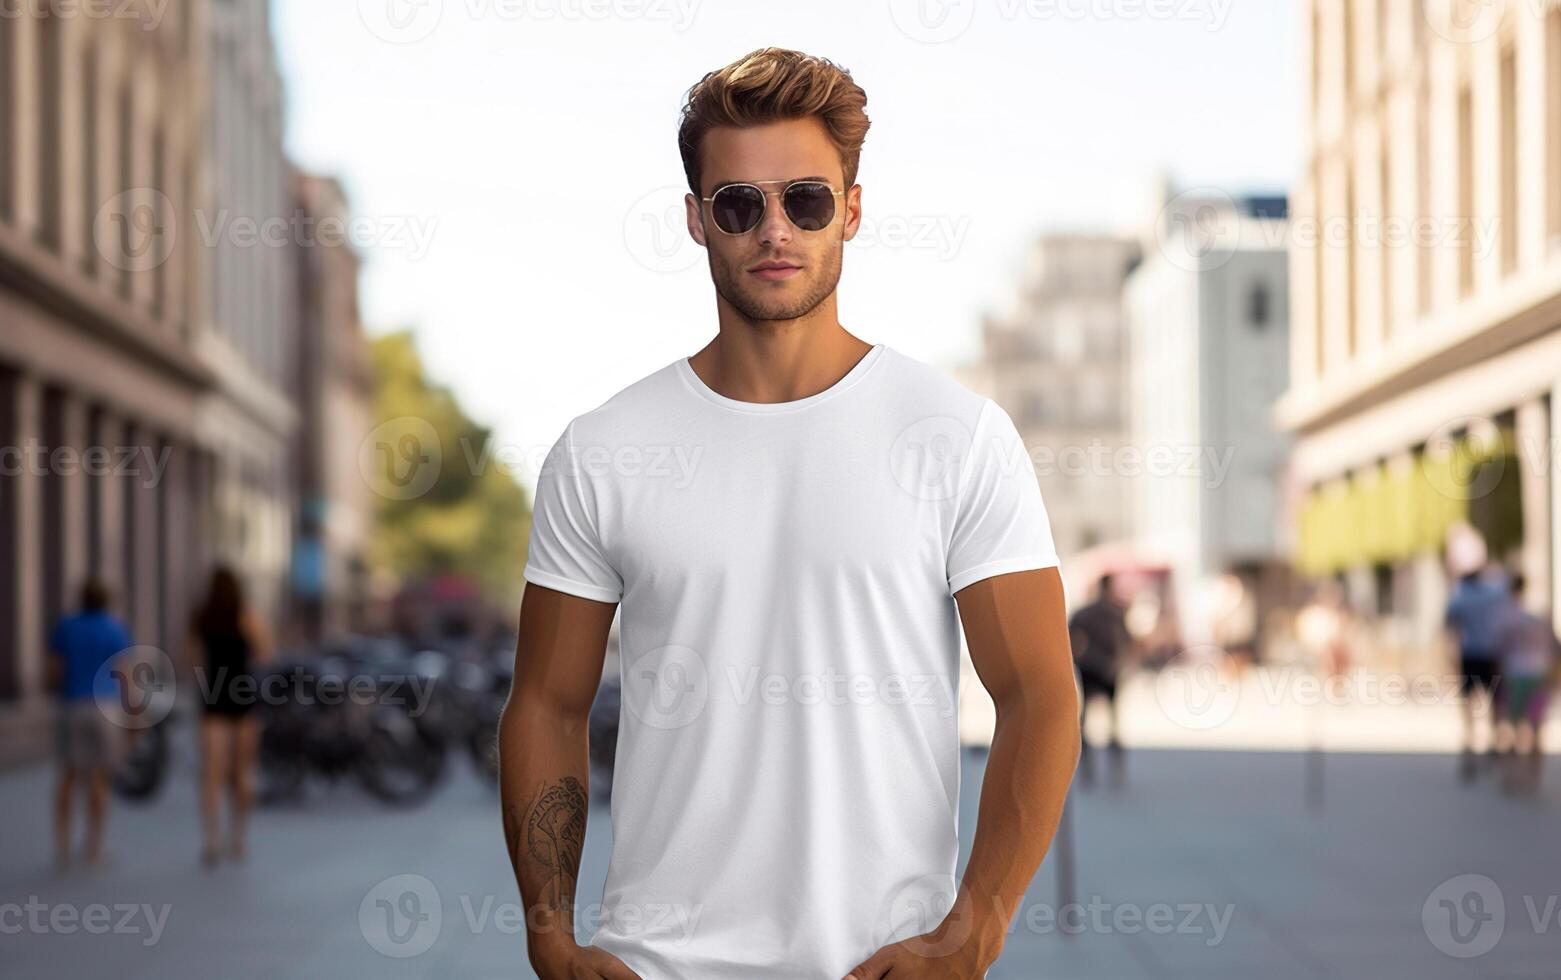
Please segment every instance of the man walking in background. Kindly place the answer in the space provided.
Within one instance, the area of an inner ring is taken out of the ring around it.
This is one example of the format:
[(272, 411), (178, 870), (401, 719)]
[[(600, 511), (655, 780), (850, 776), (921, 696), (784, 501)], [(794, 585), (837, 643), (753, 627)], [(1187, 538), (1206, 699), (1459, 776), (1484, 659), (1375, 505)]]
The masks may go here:
[(1476, 696), (1483, 702), (1488, 720), (1487, 739), (1488, 753), (1494, 755), (1498, 749), (1498, 732), (1501, 727), (1496, 719), (1495, 694), (1499, 679), (1499, 669), (1496, 630), (1498, 615), (1508, 600), (1508, 589), (1503, 571), (1491, 563), (1481, 570), (1465, 574), (1457, 584), (1447, 606), (1445, 618), (1446, 626), (1455, 636), (1459, 651), (1459, 685), (1464, 697), (1463, 711), (1465, 744), (1461, 773), (1467, 779), (1474, 775), (1474, 760)]
[(76, 787), (84, 786), (87, 799), (86, 839), (83, 853), (88, 866), (100, 866), (103, 860), (102, 843), (111, 772), (118, 756), (120, 729), (111, 719), (119, 686), (108, 664), (132, 643), (127, 627), (109, 611), (110, 596), (104, 584), (92, 579), (82, 587), (79, 611), (61, 619), (52, 633), (50, 644), (51, 685), (58, 693), (57, 728), (59, 771), (55, 810), (56, 861), (62, 870), (70, 865), (73, 809)]
[(1549, 622), (1524, 608), (1525, 578), (1520, 575), (1513, 577), (1509, 598), (1497, 614), (1494, 632), (1502, 688), (1493, 706), (1511, 736), (1509, 765), (1505, 767), (1505, 787), (1510, 791), (1537, 790), (1542, 766), (1541, 734), (1558, 647), (1557, 638)]
[(1106, 702), (1109, 721), (1108, 750), (1119, 767), (1121, 749), (1116, 701), (1118, 678), (1134, 643), (1126, 624), (1126, 602), (1119, 592), (1114, 576), (1108, 573), (1099, 578), (1096, 597), (1092, 602), (1076, 611), (1069, 621), (1069, 631), (1074, 658), (1078, 668), (1081, 692), (1080, 712), (1081, 744), (1080, 777), (1087, 783), (1093, 778), (1093, 761), (1087, 736), (1083, 732), (1083, 719), (1091, 700), (1098, 698)]

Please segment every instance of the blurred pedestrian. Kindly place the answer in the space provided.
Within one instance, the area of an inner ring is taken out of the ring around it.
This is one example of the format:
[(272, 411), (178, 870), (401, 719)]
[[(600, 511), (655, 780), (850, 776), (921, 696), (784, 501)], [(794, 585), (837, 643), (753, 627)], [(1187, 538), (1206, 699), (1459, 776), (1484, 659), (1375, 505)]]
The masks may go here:
[(1495, 634), (1501, 684), (1496, 700), (1501, 719), (1512, 731), (1512, 763), (1508, 768), (1507, 783), (1510, 790), (1526, 786), (1536, 789), (1542, 761), (1541, 731), (1548, 703), (1548, 694), (1561, 647), (1549, 622), (1522, 607), (1526, 580), (1520, 575), (1513, 577), (1509, 599), (1497, 615)]
[(1456, 639), (1459, 651), (1459, 688), (1463, 696), (1464, 744), (1464, 762), (1462, 770), (1466, 778), (1472, 776), (1477, 701), (1483, 705), (1487, 720), (1487, 744), (1490, 755), (1497, 753), (1501, 726), (1496, 716), (1494, 697), (1500, 675), (1496, 638), (1497, 617), (1509, 598), (1505, 574), (1498, 565), (1492, 563), (1479, 570), (1463, 575), (1456, 586), (1446, 608), (1445, 623)]
[[(1080, 711), (1081, 728), (1091, 700), (1105, 700), (1109, 721), (1109, 748), (1115, 759), (1120, 750), (1117, 698), (1118, 680), (1132, 649), (1133, 640), (1126, 623), (1127, 599), (1122, 595), (1113, 576), (1109, 572), (1098, 579), (1096, 599), (1076, 611), (1069, 621), (1069, 634), (1081, 688)], [(1081, 733), (1080, 775), (1087, 781), (1094, 775), (1088, 735)]]
[(75, 789), (84, 785), (87, 801), (85, 860), (91, 867), (103, 864), (102, 845), (112, 770), (117, 762), (121, 744), (121, 726), (115, 721), (119, 688), (111, 664), (115, 657), (132, 645), (130, 633), (122, 621), (110, 612), (110, 591), (95, 578), (82, 586), (78, 611), (61, 618), (50, 635), (50, 686), (58, 694), (57, 735), (59, 774), (55, 804), (56, 863), (64, 870), (72, 861), (71, 842)]
[(1326, 678), (1342, 677), (1351, 667), (1352, 655), (1353, 618), (1343, 588), (1335, 580), (1320, 583), (1307, 603), (1298, 611), (1295, 621), (1296, 639), (1318, 676)]
[(202, 764), (200, 802), (203, 819), (202, 861), (210, 867), (221, 858), (221, 805), (225, 791), (228, 799), (228, 856), (236, 861), (244, 858), (246, 821), (253, 798), (253, 773), (260, 737), (258, 718), (252, 712), (259, 695), (253, 668), (269, 659), (269, 638), (261, 621), (245, 601), (240, 581), (233, 570), (221, 565), (213, 571), (207, 594), (193, 621), (190, 650), (199, 651), (197, 686), (203, 705), (200, 734)]

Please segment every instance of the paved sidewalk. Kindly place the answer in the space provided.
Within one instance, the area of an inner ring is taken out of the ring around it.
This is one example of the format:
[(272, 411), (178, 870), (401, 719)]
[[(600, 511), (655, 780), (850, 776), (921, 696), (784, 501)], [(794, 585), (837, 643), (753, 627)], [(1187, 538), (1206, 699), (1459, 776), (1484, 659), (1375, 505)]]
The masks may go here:
[[(1035, 881), (992, 980), (1019, 978), (1394, 978), (1555, 977), (1561, 960), (1561, 839), (1561, 767), (1552, 759), (1548, 783), (1536, 797), (1505, 797), (1490, 778), (1461, 785), (1451, 756), (1340, 754), (1325, 759), (1321, 810), (1307, 810), (1305, 754), (1136, 750), (1128, 753), (1125, 785), (1076, 788), (1072, 804), (1078, 909), (1060, 909), (1053, 854)], [(110, 831), (114, 865), (100, 876), (78, 871), (58, 878), (49, 867), (47, 768), (0, 774), (0, 928), (0, 976), (19, 978), (114, 976), (115, 980), (305, 977), (529, 977), (493, 792), (460, 764), (438, 797), (416, 810), (386, 810), (345, 785), (328, 792), (306, 809), (259, 811), (248, 864), (205, 871), (198, 864), (194, 795), (187, 762), (161, 801), (147, 808), (119, 807)], [(595, 810), (589, 826), (580, 893), (586, 904), (598, 900), (609, 846), (606, 812)], [(966, 843), (974, 821), (983, 757), (972, 752), (961, 792)], [(91, 933), (73, 913), (109, 933)]]

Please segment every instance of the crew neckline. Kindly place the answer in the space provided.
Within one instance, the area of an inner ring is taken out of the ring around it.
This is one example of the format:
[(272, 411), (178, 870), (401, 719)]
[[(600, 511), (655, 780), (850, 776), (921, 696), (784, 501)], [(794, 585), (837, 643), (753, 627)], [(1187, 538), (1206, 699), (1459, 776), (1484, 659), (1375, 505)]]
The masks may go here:
[(684, 382), (695, 394), (712, 403), (731, 410), (759, 414), (793, 411), (813, 406), (840, 394), (860, 381), (881, 358), (886, 346), (882, 343), (873, 345), (846, 374), (828, 388), (800, 399), (771, 403), (748, 402), (727, 397), (710, 388), (693, 369), (688, 357), (679, 358), (674, 364)]

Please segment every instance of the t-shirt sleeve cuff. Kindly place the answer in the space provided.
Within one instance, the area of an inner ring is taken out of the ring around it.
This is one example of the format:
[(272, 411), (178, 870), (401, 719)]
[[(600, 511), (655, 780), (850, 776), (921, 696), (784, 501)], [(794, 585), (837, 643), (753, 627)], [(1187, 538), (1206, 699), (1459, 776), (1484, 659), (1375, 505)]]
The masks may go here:
[(620, 590), (574, 580), (539, 569), (528, 563), (523, 569), (523, 576), (526, 581), (547, 588), (584, 598), (604, 602), (619, 602), (621, 598)]
[(957, 573), (949, 579), (949, 590), (951, 594), (955, 593), (978, 581), (998, 575), (1021, 571), (1042, 569), (1059, 565), (1059, 558), (1054, 552), (1001, 560), (985, 563)]

